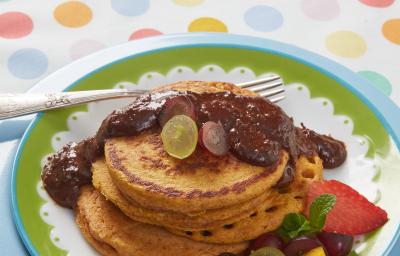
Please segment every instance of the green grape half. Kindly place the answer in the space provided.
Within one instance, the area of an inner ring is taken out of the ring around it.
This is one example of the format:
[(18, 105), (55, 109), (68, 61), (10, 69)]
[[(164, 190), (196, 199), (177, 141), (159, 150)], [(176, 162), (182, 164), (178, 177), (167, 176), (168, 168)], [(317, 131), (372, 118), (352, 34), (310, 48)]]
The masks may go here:
[(164, 148), (167, 153), (172, 156), (179, 159), (183, 159), (189, 156), (193, 153), (196, 148), (198, 139), (198, 131), (197, 126), (194, 120), (188, 116), (184, 115), (176, 115), (169, 120), (164, 126), (161, 133), (161, 137), (163, 142)]

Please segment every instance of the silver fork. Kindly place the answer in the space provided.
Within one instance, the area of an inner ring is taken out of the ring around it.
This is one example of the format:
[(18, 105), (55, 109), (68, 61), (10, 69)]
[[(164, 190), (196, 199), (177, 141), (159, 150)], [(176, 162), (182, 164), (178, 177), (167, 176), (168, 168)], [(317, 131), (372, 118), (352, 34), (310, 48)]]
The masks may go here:
[[(134, 97), (150, 92), (147, 90), (113, 89), (107, 90), (95, 90), (71, 92), (60, 92), (40, 94), (0, 94), (0, 120), (31, 114), (43, 111), (65, 107), (90, 102), (115, 98)], [(277, 75), (271, 75), (271, 76), (243, 83), (235, 84), (239, 87), (247, 89), (257, 93), (261, 96), (269, 99), (270, 101), (275, 102), (282, 100), (285, 96), (284, 94), (285, 90), (281, 77)]]

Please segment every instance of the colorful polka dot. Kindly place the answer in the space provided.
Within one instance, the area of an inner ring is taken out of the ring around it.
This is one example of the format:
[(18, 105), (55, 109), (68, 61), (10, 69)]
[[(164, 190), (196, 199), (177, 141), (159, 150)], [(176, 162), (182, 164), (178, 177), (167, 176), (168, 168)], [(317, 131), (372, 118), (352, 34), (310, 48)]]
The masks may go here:
[(400, 45), (400, 19), (391, 19), (393, 20), (389, 20), (384, 23), (382, 28), (382, 32), (386, 39), (387, 39), (393, 43), (398, 44)]
[(70, 47), (69, 52), (71, 59), (75, 60), (97, 51), (105, 47), (105, 45), (104, 44), (94, 40), (82, 40), (77, 42), (76, 42)]
[(337, 1), (335, 0), (304, 0), (301, 2), (301, 6), (304, 13), (309, 17), (313, 19), (322, 21), (331, 20), (335, 18), (339, 15), (340, 11), (340, 7)]
[(282, 26), (283, 22), (283, 17), (281, 13), (276, 9), (266, 5), (258, 5), (260, 6), (255, 6), (247, 10), (244, 16), (245, 21), (248, 26), (257, 31), (266, 32), (275, 30)]
[(149, 0), (112, 0), (111, 3), (113, 9), (118, 13), (125, 16), (136, 16), (141, 15), (146, 12), (149, 8)]
[(226, 25), (221, 21), (217, 19), (209, 17), (202, 17), (194, 20), (189, 24), (188, 31), (191, 32), (228, 32), (228, 29)]
[(359, 57), (365, 53), (367, 49), (367, 46), (363, 38), (358, 34), (354, 32), (350, 31), (337, 31), (330, 34), (326, 39), (326, 46), (330, 52), (336, 55), (343, 57), (351, 58), (355, 58)]
[(374, 7), (387, 7), (393, 4), (394, 0), (358, 0), (361, 2), (369, 6)]
[(33, 23), (31, 18), (27, 14), (20, 12), (7, 12), (0, 15), (0, 37), (10, 39), (14, 39), (23, 37), (28, 35), (32, 32), (33, 28)]
[(392, 86), (389, 80), (384, 76), (383, 75), (373, 71), (361, 71), (357, 73), (367, 80), (378, 89), (386, 95), (389, 97), (392, 91)]
[(172, 1), (179, 5), (186, 6), (195, 6), (200, 4), (205, 0), (174, 0)]
[(68, 1), (57, 6), (54, 11), (53, 15), (57, 22), (64, 26), (72, 28), (76, 28), (84, 26), (90, 22), (92, 18), (92, 10), (85, 4), (81, 2), (77, 1)]
[(35, 49), (28, 48), (26, 49), (22, 49), (17, 51), (10, 56), (8, 60), (8, 68), (11, 73), (15, 76), (22, 79), (33, 79), (38, 77), (45, 73), (48, 66), (48, 62), (47, 58), (45, 54), (39, 50)]
[(146, 29), (141, 29), (137, 30), (130, 35), (129, 40), (135, 40), (143, 38), (155, 36), (160, 35), (162, 35), (163, 34), (159, 31), (155, 29), (149, 28), (144, 28)]

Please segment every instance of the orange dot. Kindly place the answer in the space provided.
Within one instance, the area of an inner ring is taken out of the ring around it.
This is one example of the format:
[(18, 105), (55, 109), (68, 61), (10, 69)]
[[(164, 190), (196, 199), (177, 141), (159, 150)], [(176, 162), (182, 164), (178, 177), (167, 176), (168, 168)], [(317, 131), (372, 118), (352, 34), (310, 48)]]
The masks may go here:
[(90, 8), (85, 4), (78, 1), (69, 1), (62, 4), (58, 5), (54, 11), (54, 17), (57, 21), (59, 23), (64, 26), (74, 28), (81, 27), (89, 23), (92, 18), (92, 12)]
[(385, 37), (385, 38), (394, 43), (400, 45), (400, 19), (391, 19), (393, 20), (389, 20), (384, 23), (382, 28), (382, 32)]
[(221, 21), (217, 19), (209, 17), (202, 17), (192, 21), (189, 26), (188, 29), (189, 32), (228, 32), (227, 26)]

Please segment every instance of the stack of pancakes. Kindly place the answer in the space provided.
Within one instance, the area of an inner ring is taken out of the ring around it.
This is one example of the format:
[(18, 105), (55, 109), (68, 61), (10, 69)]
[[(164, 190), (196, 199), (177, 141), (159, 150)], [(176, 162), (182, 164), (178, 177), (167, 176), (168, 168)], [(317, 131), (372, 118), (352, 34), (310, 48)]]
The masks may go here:
[[(280, 179), (289, 160), (288, 152), (281, 151), (279, 160), (275, 165), (267, 167), (254, 166), (238, 160), (230, 154), (222, 157), (217, 157), (198, 147), (191, 156), (183, 160), (173, 158), (164, 151), (159, 132), (149, 131), (133, 137), (118, 137), (109, 139), (105, 146), (105, 157), (92, 164), (93, 186), (83, 187), (76, 209), (76, 220), (86, 239), (103, 255), (218, 255), (223, 252), (239, 253), (246, 249), (249, 240), (253, 239), (266, 232), (277, 229), (287, 213), (302, 211), (306, 192), (309, 184), (314, 181), (322, 179), (322, 162), (316, 155), (312, 160), (302, 156), (296, 161), (296, 172), (294, 180), (289, 186), (279, 189), (274, 187)], [(171, 85), (160, 89), (189, 90), (199, 92), (213, 92), (227, 90), (240, 94), (253, 95), (249, 92), (225, 83), (186, 82)]]

